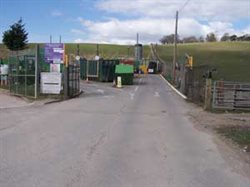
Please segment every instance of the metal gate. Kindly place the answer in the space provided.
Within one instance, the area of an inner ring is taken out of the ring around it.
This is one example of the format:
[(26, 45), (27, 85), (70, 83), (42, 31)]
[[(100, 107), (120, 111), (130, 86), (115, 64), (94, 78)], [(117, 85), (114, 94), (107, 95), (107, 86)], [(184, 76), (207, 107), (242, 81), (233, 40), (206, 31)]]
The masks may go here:
[(37, 65), (38, 61), (37, 58), (37, 54), (36, 50), (27, 50), (20, 52), (17, 54), (11, 55), (9, 58), (9, 79), (10, 93), (14, 95), (18, 95), (27, 97), (36, 98), (37, 98), (37, 91), (38, 86), (37, 75), (38, 70)]
[(200, 104), (204, 103), (205, 89), (205, 80), (204, 76), (208, 69), (210, 68), (206, 65), (199, 65), (201, 66), (196, 66), (191, 69), (189, 68), (185, 68), (185, 70), (179, 74), (183, 75), (179, 77), (181, 77), (183, 82), (183, 86), (182, 90), (185, 95), (187, 95), (188, 98), (195, 103)]
[(65, 68), (64, 79), (65, 84), (64, 87), (65, 96), (71, 98), (77, 96), (80, 92), (80, 64), (76, 62), (77, 63), (70, 64)]
[(239, 83), (223, 81), (215, 81), (213, 87), (213, 99), (212, 104), (213, 108), (224, 109), (233, 109), (250, 110), (250, 83)]
[(98, 78), (99, 74), (99, 61), (91, 60), (93, 61), (87, 61), (87, 78)]

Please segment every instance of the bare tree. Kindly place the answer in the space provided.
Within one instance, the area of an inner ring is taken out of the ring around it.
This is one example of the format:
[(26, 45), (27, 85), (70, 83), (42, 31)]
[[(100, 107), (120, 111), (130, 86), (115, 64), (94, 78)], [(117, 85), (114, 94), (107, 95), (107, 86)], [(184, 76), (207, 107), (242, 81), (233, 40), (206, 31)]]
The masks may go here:
[(212, 32), (208, 34), (207, 33), (206, 40), (208, 42), (216, 42), (217, 40), (216, 35)]

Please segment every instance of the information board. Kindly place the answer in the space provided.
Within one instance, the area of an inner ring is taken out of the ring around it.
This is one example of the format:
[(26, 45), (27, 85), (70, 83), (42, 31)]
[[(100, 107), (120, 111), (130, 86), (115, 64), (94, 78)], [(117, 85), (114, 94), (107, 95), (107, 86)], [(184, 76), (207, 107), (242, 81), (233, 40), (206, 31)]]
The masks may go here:
[(61, 88), (61, 73), (51, 72), (42, 72), (41, 75), (41, 93), (46, 94), (60, 94)]
[(44, 47), (45, 49), (45, 62), (51, 64), (61, 64), (63, 63), (64, 51), (64, 44), (58, 43), (46, 43)]

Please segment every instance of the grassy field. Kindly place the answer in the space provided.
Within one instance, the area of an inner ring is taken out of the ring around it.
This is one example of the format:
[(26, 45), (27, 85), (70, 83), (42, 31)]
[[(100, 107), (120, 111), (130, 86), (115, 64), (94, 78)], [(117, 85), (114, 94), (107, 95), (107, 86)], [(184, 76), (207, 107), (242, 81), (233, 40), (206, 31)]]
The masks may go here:
[[(216, 68), (217, 72), (214, 74), (214, 78), (218, 80), (219, 79), (231, 81), (239, 81), (250, 82), (250, 42), (216, 42), (212, 43), (204, 43), (186, 44), (182, 44), (178, 45), (178, 62), (184, 61), (185, 52), (186, 53), (193, 56), (194, 60), (194, 66), (207, 65), (211, 68)], [(134, 57), (134, 46), (122, 45), (100, 44), (99, 47), (99, 54), (104, 58), (110, 58), (129, 57)], [(173, 56), (173, 45), (157, 45), (157, 53), (166, 63), (171, 64)], [(94, 57), (96, 53), (96, 44), (79, 44), (80, 51), (80, 55), (85, 57), (89, 59)], [(66, 53), (69, 54), (77, 54), (77, 45), (73, 43), (68, 43), (65, 45)], [(0, 58), (7, 58), (8, 54), (8, 50), (0, 43)], [(144, 59), (149, 57), (150, 50), (149, 46), (144, 46)], [(31, 48), (35, 46), (34, 44), (30, 44)]]
[[(112, 58), (127, 57), (134, 57), (134, 46), (122, 45), (101, 44), (100, 44), (99, 47), (99, 55), (104, 58), (108, 59)], [(95, 56), (97, 47), (96, 46), (95, 44), (80, 44), (79, 47), (80, 55), (83, 56), (84, 56), (89, 59), (89, 58), (93, 58)], [(77, 52), (77, 45), (75, 44), (66, 44), (65, 47), (66, 53), (69, 54), (76, 54)], [(149, 46), (145, 46), (144, 49), (144, 55), (146, 58), (149, 52)]]
[[(104, 58), (107, 59), (111, 58), (128, 57), (134, 57), (134, 46), (124, 45), (101, 44), (100, 44), (99, 47), (99, 55)], [(97, 50), (96, 44), (79, 44), (79, 48), (80, 56), (82, 56), (88, 59), (89, 59), (93, 58), (96, 54), (96, 48)], [(77, 54), (77, 44), (73, 43), (66, 43), (65, 48), (66, 54)], [(8, 51), (4, 45), (0, 43), (0, 58), (7, 58), (8, 56)], [(144, 46), (144, 56), (146, 59), (149, 55), (150, 50), (149, 46)], [(29, 44), (30, 49), (31, 48), (35, 47), (35, 44)], [(39, 45), (43, 46), (43, 43)]]
[[(183, 63), (185, 54), (186, 53), (194, 57), (194, 66), (205, 65), (209, 65), (209, 67), (218, 69), (214, 76), (215, 79), (219, 79), (231, 81), (239, 81), (250, 82), (250, 42), (216, 42), (212, 43), (208, 43), (186, 44), (182, 44), (178, 45), (178, 61)], [(157, 48), (157, 53), (166, 63), (171, 64), (173, 57), (173, 45), (160, 46), (160, 44)]]

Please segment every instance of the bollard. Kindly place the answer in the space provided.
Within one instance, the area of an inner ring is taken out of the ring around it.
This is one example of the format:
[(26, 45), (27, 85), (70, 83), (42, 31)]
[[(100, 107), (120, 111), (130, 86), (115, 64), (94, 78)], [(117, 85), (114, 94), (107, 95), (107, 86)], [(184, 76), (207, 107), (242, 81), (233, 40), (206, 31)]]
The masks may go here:
[(122, 80), (120, 76), (118, 76), (117, 79), (117, 88), (122, 88)]

